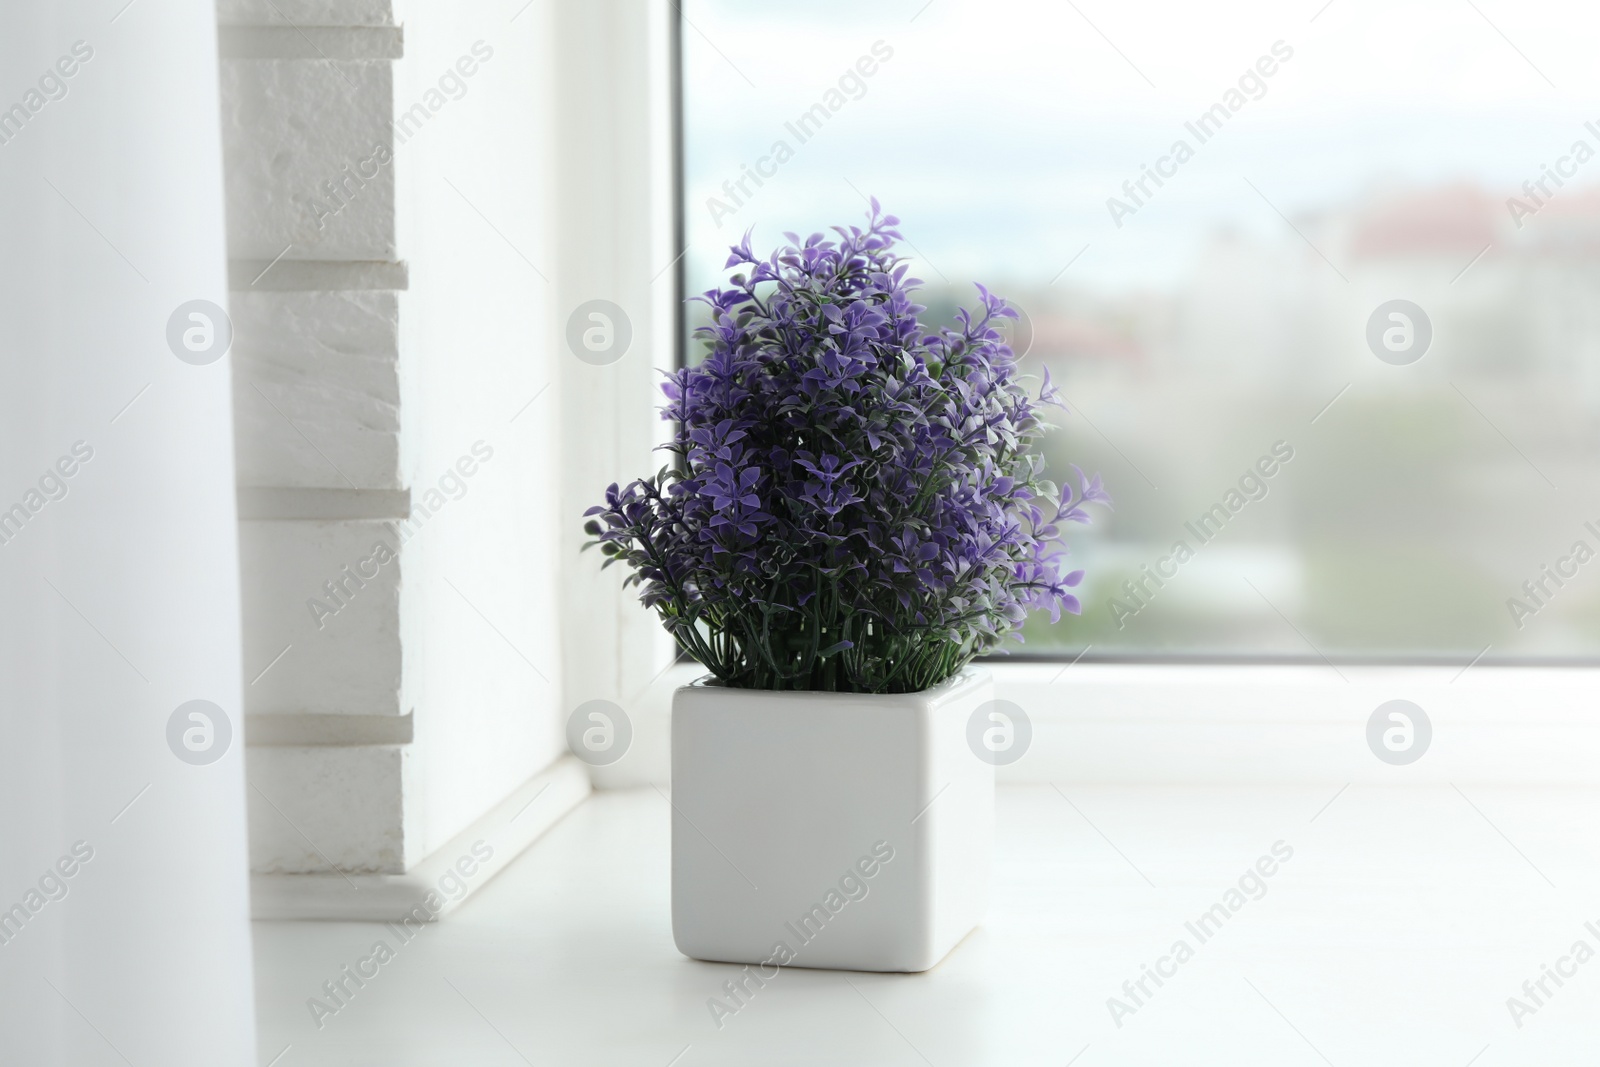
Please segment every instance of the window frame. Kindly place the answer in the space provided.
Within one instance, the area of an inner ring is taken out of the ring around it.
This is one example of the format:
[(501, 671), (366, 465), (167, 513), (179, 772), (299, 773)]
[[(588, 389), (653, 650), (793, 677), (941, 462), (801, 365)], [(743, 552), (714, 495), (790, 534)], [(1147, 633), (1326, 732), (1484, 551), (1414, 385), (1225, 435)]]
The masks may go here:
[[(1094, 654), (1076, 656), (1019, 652), (980, 660), (996, 679), (997, 695), (1022, 707), (1033, 723), (1033, 746), (1026, 758), (999, 771), (1000, 782), (1231, 783), (1407, 783), (1600, 784), (1600, 673), (1589, 660), (1496, 662), (1493, 657), (1332, 658)], [(648, 0), (642, 8), (650, 30), (613, 34), (610, 27), (642, 14), (598, 4), (558, 28), (559, 46), (580, 55), (608, 93), (569, 93), (553, 213), (562, 251), (551, 343), (560, 350), (566, 313), (599, 292), (633, 297), (638, 355), (602, 369), (562, 360), (563, 514), (578, 516), (604, 484), (657, 466), (665, 424), (653, 418), (660, 376), (684, 356), (681, 11), (674, 0)], [(663, 630), (613, 568), (601, 573), (594, 553), (577, 554), (576, 522), (563, 529), (569, 551), (563, 573), (563, 713), (596, 696), (618, 700), (632, 719), (634, 746), (623, 761), (591, 772), (598, 787), (659, 785), (670, 781), (670, 705), (673, 691), (704, 671), (679, 657)], [(1394, 767), (1374, 759), (1364, 743), (1365, 722), (1379, 703), (1395, 697), (1418, 701), (1434, 720), (1435, 751), (1414, 765)], [(593, 138), (605, 136), (609, 159), (649, 160), (618, 181), (630, 203), (619, 210), (615, 188), (594, 189)]]

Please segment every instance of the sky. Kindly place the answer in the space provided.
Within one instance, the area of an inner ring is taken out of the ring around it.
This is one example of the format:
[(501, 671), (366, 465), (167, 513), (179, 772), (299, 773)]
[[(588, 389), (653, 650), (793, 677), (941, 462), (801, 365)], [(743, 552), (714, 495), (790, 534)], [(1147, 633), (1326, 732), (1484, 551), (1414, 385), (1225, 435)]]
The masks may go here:
[[(687, 205), (691, 289), (712, 283), (725, 246), (751, 225), (759, 248), (790, 228), (805, 231), (857, 220), (871, 194), (900, 216), (930, 281), (1037, 284), (1065, 274), (1070, 283), (1107, 292), (1169, 287), (1186, 273), (1200, 242), (1223, 228), (1270, 235), (1289, 218), (1350, 202), (1376, 189), (1473, 181), (1497, 193), (1512, 191), (1583, 136), (1585, 120), (1600, 119), (1600, 73), (1586, 49), (1600, 28), (1600, 12), (1572, 3), (1334, 0), (1331, 4), (1035, 2), (1012, 0), (755, 5), (689, 0), (684, 6)], [(784, 126), (818, 102), (874, 45), (889, 53), (811, 140), (801, 144)], [(1118, 226), (1106, 202), (1167, 152), (1179, 137), (1196, 149), (1193, 158)], [(707, 201), (761, 158), (782, 138), (795, 154), (731, 213), (715, 219)], [(1184, 125), (1224, 98), (1266, 56), (1273, 73), (1250, 88), (1220, 134), (1201, 144)]]

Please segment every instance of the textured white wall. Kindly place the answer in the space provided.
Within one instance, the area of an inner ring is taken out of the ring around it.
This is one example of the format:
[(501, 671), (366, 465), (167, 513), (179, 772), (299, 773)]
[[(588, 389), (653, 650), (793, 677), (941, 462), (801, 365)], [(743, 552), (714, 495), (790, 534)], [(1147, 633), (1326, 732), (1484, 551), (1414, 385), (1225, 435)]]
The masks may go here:
[[(559, 394), (551, 325), (553, 110), (551, 9), (543, 1), (509, 9), (485, 2), (401, 7), (362, 0), (301, 0), (285, 13), (244, 0), (226, 0), (222, 88), (232, 280), (239, 330), (239, 462), (253, 869), (264, 874), (404, 874), (561, 755), (558, 527)], [(359, 582), (348, 575), (381, 539), (400, 553)], [(323, 592), (327, 581), (346, 586), (346, 604)], [(310, 598), (338, 612), (313, 619)]]
[[(41, 93), (23, 128), (0, 147), (0, 506), (42, 504), (0, 553), (0, 909), (31, 909), (20, 932), (0, 943), (0, 1048), (7, 1063), (245, 1064), (255, 1062), (247, 916), (236, 537), (228, 358), (200, 367), (179, 361), (166, 343), (167, 319), (191, 298), (227, 304), (214, 17), (209, 0), (146, 0), (118, 13), (119, 3), (78, 5), (8, 4), (0, 8), (1, 107), (31, 104), (25, 93), (80, 41), (92, 52), (53, 100)], [(232, 723), (232, 741), (208, 766), (183, 763), (167, 745), (167, 721), (180, 703), (213, 701)], [(26, 494), (78, 440), (94, 454), (66, 480), (66, 496), (45, 503)], [(46, 903), (40, 880), (77, 844), (93, 857), (72, 869), (65, 898)]]

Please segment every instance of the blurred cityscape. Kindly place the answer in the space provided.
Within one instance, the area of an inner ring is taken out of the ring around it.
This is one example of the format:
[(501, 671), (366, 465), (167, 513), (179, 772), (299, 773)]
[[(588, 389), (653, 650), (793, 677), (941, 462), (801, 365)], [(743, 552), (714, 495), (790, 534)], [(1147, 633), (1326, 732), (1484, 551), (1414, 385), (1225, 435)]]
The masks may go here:
[[(1063, 282), (1004, 293), (1026, 314), (1013, 332), (1031, 370), (1048, 366), (1074, 410), (1058, 420), (1046, 451), (1057, 478), (1073, 463), (1104, 473), (1117, 510), (1079, 537), (1074, 554), (1089, 571), (1081, 619), (1030, 624), (1025, 652), (1059, 651), (1383, 657), (1506, 655), (1583, 656), (1600, 636), (1600, 574), (1521, 588), (1582, 540), (1600, 550), (1600, 538), (1584, 529), (1600, 442), (1600, 188), (1567, 188), (1518, 228), (1501, 193), (1464, 183), (1373, 191), (1346, 204), (1291, 216), (1272, 240), (1221, 228), (1207, 239), (1183, 282), (1171, 290), (1092, 296)], [(1388, 366), (1367, 349), (1366, 320), (1379, 305), (1397, 297), (1416, 302), (1432, 322), (1432, 345), (1414, 366)], [(1205, 513), (1281, 440), (1295, 453), (1265, 484), (1266, 498), (1250, 502), (1204, 545), (1185, 525)], [(968, 294), (945, 287), (924, 292), (932, 316), (945, 319)], [(1195, 552), (1191, 561), (1162, 563), (1163, 583), (1142, 576), (1182, 540)], [(1511, 610), (1513, 596), (1537, 616)]]
[[(1600, 187), (1566, 190), (1517, 227), (1502, 194), (1465, 183), (1378, 190), (1341, 205), (1294, 215), (1274, 238), (1221, 227), (1206, 240), (1177, 287), (1109, 295), (1062, 282), (1001, 289), (1021, 313), (1011, 338), (1031, 374), (1048, 368), (1068, 402), (1045, 446), (1053, 478), (1070, 478), (1070, 464), (1105, 476), (1116, 509), (1072, 533), (1074, 565), (1087, 568), (1082, 617), (1032, 620), (1016, 653), (1402, 659), (1585, 658), (1600, 640), (1600, 564), (1557, 582), (1546, 572), (1581, 541), (1600, 554), (1600, 506), (1583, 511), (1600, 477)], [(1432, 323), (1432, 341), (1421, 360), (1405, 367), (1382, 363), (1367, 345), (1367, 321), (1378, 306), (1399, 297), (1419, 305)], [(973, 290), (942, 284), (921, 290), (930, 323), (948, 324)], [(1270, 476), (1239, 484), (1276, 446), (1293, 452)]]

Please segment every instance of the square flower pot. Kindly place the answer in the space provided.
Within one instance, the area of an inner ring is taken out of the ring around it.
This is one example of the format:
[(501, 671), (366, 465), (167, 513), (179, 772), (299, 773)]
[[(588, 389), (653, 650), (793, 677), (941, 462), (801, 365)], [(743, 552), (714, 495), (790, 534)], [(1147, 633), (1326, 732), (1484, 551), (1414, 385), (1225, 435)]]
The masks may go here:
[(982, 920), (987, 904), (993, 833), (993, 765), (978, 757), (968, 743), (968, 721), (994, 694), (988, 671), (971, 668), (936, 688), (915, 694), (883, 695), (757, 691), (723, 687), (704, 679), (675, 692), (672, 721), (672, 914), (675, 943), (686, 956), (711, 961), (876, 971), (920, 972), (934, 966)]

